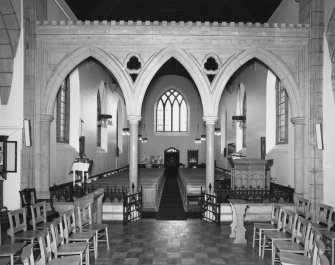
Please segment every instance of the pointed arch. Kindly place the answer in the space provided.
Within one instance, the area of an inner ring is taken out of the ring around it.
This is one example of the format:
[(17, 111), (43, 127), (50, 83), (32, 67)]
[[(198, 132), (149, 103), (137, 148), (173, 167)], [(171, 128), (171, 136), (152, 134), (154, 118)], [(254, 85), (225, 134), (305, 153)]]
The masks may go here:
[(301, 98), (302, 98), (298, 85), (294, 78), (294, 73), (290, 70), (282, 59), (271, 52), (267, 50), (263, 49), (251, 48), (252, 49), (245, 50), (231, 57), (225, 64), (215, 80), (213, 86), (213, 104), (216, 111), (218, 110), (219, 105), (222, 93), (228, 81), (233, 74), (243, 65), (250, 60), (254, 58), (258, 59), (262, 62), (278, 76), (283, 83), (287, 91), (291, 105), (292, 109), (292, 117), (303, 117), (302, 106)]
[(142, 71), (135, 83), (135, 93), (133, 105), (134, 109), (133, 111), (135, 114), (140, 115), (144, 96), (148, 87), (154, 76), (157, 72), (169, 59), (174, 58), (187, 70), (196, 85), (200, 95), (202, 102), (204, 111), (204, 116), (211, 116), (212, 112), (211, 100), (210, 93), (210, 84), (206, 76), (203, 72), (200, 65), (192, 55), (188, 53), (184, 50), (180, 48), (174, 47), (167, 47), (153, 55), (150, 59), (144, 66)]
[(11, 1), (0, 1), (0, 31), (1, 47), (3, 51), (0, 56), (0, 62), (1, 66), (0, 73), (2, 77), (0, 80), (0, 105), (7, 105), (9, 98), (11, 90), (13, 75), (13, 66), (14, 60), (18, 46), (20, 34), (20, 24), (18, 20), (17, 15)]
[(132, 86), (132, 82), (128, 74), (124, 71), (121, 63), (112, 55), (99, 48), (91, 46), (84, 46), (86, 47), (81, 47), (64, 56), (56, 66), (54, 69), (52, 74), (47, 83), (45, 92), (45, 96), (42, 107), (42, 113), (48, 115), (52, 115), (52, 112), (57, 92), (61, 83), (68, 74), (79, 64), (83, 61), (90, 57), (94, 58), (98, 61), (110, 71), (116, 79), (119, 84), (125, 98), (126, 106), (129, 106), (128, 102), (130, 102)]

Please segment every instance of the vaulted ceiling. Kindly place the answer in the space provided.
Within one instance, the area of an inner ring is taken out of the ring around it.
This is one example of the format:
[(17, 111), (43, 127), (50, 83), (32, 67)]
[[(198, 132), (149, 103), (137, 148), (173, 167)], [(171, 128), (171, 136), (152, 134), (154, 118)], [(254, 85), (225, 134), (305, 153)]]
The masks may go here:
[(270, 17), (282, 0), (163, 0), (96, 0), (92, 1), (74, 0), (65, 0), (79, 20), (131, 20), (135, 21), (140, 20), (144, 21), (148, 20), (152, 21), (156, 20), (161, 21), (207, 21), (211, 22), (215, 21), (220, 22), (256, 22), (265, 23)]

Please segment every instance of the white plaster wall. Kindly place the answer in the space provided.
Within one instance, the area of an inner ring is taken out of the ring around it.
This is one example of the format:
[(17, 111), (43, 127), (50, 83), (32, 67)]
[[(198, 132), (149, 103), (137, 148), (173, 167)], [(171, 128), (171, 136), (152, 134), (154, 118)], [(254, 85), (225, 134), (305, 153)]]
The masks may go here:
[(23, 36), (21, 31), (16, 55), (14, 59), (13, 72), (13, 77), (11, 91), (8, 102), (8, 105), (0, 105), (0, 135), (8, 135), (8, 141), (17, 141), (17, 172), (13, 173), (7, 173), (7, 180), (3, 181), (4, 200), (4, 204), (10, 211), (20, 207), (20, 198), (19, 194), (21, 179), (21, 160), (22, 138), (23, 112), (23, 63), (24, 59), (23, 46)]
[[(324, 194), (323, 193), (324, 202), (327, 204), (335, 205), (334, 187), (335, 185), (334, 171), (335, 167), (334, 163), (335, 159), (335, 137), (334, 139), (335, 131), (334, 119), (335, 107), (334, 98), (332, 90), (331, 77), (331, 62), (326, 38), (324, 38), (324, 54), (323, 59), (324, 63), (323, 74), (323, 140), (324, 144), (323, 159)], [(335, 7), (335, 3), (333, 0), (325, 1), (325, 12), (326, 22), (325, 24), (327, 28), (332, 11)]]
[[(199, 149), (199, 163), (205, 163), (205, 142), (198, 144), (193, 143), (196, 137), (198, 120), (199, 119), (199, 128), (201, 134), (203, 112), (202, 111), (201, 101), (197, 92), (197, 89), (190, 80), (180, 76), (174, 75), (167, 75), (152, 81), (145, 96), (142, 108), (143, 112), (143, 105), (145, 111), (144, 118), (146, 133), (148, 139), (148, 143), (139, 143), (139, 159), (143, 155), (164, 155), (164, 151), (170, 147), (174, 147), (180, 150), (180, 163), (187, 164), (187, 149)], [(189, 132), (179, 134), (163, 133), (155, 133), (155, 105), (162, 92), (171, 87), (174, 87), (184, 95), (189, 108)], [(199, 117), (197, 112), (199, 100)], [(202, 134), (206, 134), (204, 130)]]
[(285, 23), (298, 24), (299, 22), (299, 3), (295, 1), (291, 0), (283, 0), (268, 21), (268, 23)]
[[(123, 155), (119, 163), (117, 163), (116, 156), (116, 127), (117, 106), (120, 95), (116, 92), (107, 91), (101, 101), (106, 100), (105, 111), (112, 115), (113, 125), (109, 125), (106, 130), (107, 142), (107, 151), (96, 147), (97, 99), (97, 92), (99, 88), (105, 81), (107, 84), (110, 79), (110, 74), (100, 64), (93, 60), (87, 60), (82, 63), (75, 69), (74, 74), (70, 74), (71, 86), (80, 86), (80, 95), (76, 100), (71, 99), (71, 103), (77, 107), (76, 111), (71, 107), (72, 112), (79, 116), (83, 121), (81, 135), (85, 137), (85, 153), (88, 158), (93, 160), (93, 165), (92, 174), (96, 174), (127, 165), (124, 156), (128, 154), (126, 150)], [(67, 182), (72, 180), (72, 175), (67, 174), (71, 168), (72, 163), (75, 158), (79, 156), (77, 148), (68, 144), (56, 143), (56, 119), (51, 122), (51, 160), (56, 162), (51, 164), (51, 185)], [(77, 134), (71, 136), (75, 138), (74, 141), (79, 141), (80, 131), (78, 130)], [(54, 117), (56, 117), (56, 107), (54, 113)], [(102, 102), (102, 111), (104, 106)], [(107, 90), (111, 89), (107, 86)], [(123, 149), (127, 150), (127, 146)]]
[[(236, 143), (236, 130), (235, 126), (232, 126), (232, 116), (235, 115), (235, 109), (237, 93), (237, 88), (239, 83), (243, 83), (246, 89), (247, 105), (247, 128), (246, 151), (248, 158), (260, 158), (260, 137), (266, 135), (265, 129), (266, 119), (265, 113), (266, 109), (266, 81), (268, 68), (259, 62), (255, 62), (247, 66), (243, 66), (233, 78), (231, 83), (234, 88), (231, 92), (225, 89), (222, 95), (219, 110), (219, 120), (221, 120), (221, 116), (227, 111), (226, 132), (226, 139), (227, 143)], [(221, 152), (221, 142), (224, 137), (215, 137), (215, 147), (216, 165), (220, 167), (229, 168), (231, 167)], [(224, 128), (222, 124), (220, 128)]]

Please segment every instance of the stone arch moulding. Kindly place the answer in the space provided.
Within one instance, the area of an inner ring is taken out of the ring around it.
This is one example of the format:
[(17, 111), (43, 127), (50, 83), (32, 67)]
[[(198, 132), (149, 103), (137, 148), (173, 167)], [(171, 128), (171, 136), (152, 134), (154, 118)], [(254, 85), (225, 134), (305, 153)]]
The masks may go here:
[(220, 101), (223, 90), (231, 76), (243, 65), (251, 59), (255, 58), (261, 61), (279, 77), (284, 84), (288, 94), (290, 101), (292, 109), (292, 117), (303, 117), (302, 110), (301, 93), (292, 73), (287, 67), (287, 66), (283, 60), (271, 52), (267, 50), (263, 49), (257, 49), (253, 48), (251, 49), (245, 50), (231, 57), (225, 64), (215, 80), (213, 86), (213, 104), (216, 111), (218, 111)]
[(3, 77), (0, 81), (0, 95), (1, 105), (7, 105), (11, 89), (13, 74), (13, 65), (18, 45), (20, 33), (20, 25), (18, 20), (17, 15), (10, 0), (6, 1), (0, 1), (0, 36), (2, 49), (6, 52), (0, 54), (0, 65), (2, 66), (0, 69), (0, 73)]
[(154, 76), (161, 67), (172, 57), (176, 59), (188, 72), (192, 78), (196, 85), (200, 95), (202, 101), (204, 112), (205, 110), (204, 116), (213, 116), (213, 110), (210, 96), (211, 92), (210, 87), (211, 87), (206, 75), (204, 73), (201, 66), (191, 54), (180, 48), (174, 47), (167, 47), (154, 54), (148, 61), (144, 66), (135, 84), (135, 92), (133, 105), (135, 109), (133, 110), (135, 114), (140, 116), (141, 112), (141, 107), (143, 102), (144, 96), (149, 85)]
[(333, 94), (334, 100), (335, 98), (335, 7), (332, 12), (331, 19), (330, 17), (329, 23), (327, 27), (326, 35), (329, 51), (332, 68), (331, 71), (331, 77)]
[(130, 78), (126, 72), (123, 69), (122, 63), (119, 62), (114, 56), (99, 48), (90, 46), (84, 46), (86, 47), (81, 47), (64, 56), (56, 66), (53, 71), (47, 83), (45, 93), (46, 97), (44, 99), (42, 107), (42, 113), (48, 115), (52, 115), (56, 96), (61, 83), (68, 74), (80, 63), (86, 59), (90, 57), (94, 58), (107, 68), (114, 76), (119, 84), (124, 96), (127, 110), (128, 108), (132, 92), (132, 83)]

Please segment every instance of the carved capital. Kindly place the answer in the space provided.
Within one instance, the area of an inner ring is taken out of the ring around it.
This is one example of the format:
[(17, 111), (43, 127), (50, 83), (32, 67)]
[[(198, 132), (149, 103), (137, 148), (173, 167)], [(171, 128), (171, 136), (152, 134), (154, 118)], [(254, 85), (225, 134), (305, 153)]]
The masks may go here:
[(305, 123), (305, 118), (303, 117), (295, 117), (291, 118), (291, 121), (294, 125), (303, 124)]

